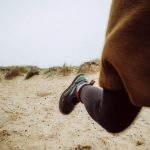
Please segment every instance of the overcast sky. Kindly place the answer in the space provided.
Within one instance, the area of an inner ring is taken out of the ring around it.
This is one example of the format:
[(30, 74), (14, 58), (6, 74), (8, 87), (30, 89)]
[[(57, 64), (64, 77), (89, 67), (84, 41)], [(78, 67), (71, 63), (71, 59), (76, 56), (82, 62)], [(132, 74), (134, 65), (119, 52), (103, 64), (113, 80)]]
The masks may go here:
[(106, 30), (111, 2), (111, 0), (45, 0), (0, 0), (0, 66), (15, 65), (36, 65), (42, 67), (47, 67), (51, 66), (62, 65), (66, 63), (70, 65), (77, 65), (83, 62), (100, 57), (104, 43), (105, 32)]

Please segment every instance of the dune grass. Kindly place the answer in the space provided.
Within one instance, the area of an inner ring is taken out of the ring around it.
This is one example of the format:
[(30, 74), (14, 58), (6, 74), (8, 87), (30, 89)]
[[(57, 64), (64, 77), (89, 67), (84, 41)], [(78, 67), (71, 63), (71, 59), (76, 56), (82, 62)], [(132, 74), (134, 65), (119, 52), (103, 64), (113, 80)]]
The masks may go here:
[(87, 62), (82, 63), (79, 67), (78, 69), (78, 73), (94, 73), (99, 71), (100, 67), (100, 63), (99, 59), (95, 59)]
[(8, 80), (11, 79), (13, 79), (15, 77), (20, 75), (20, 74), (25, 72), (26, 71), (22, 68), (16, 67), (12, 67), (11, 69), (10, 67), (8, 71), (6, 71), (4, 78)]
[[(3, 75), (4, 73), (4, 79), (5, 79), (9, 80), (14, 78), (18, 76), (26, 74), (25, 79), (31, 78), (32, 76), (37, 75), (40, 73), (43, 74), (47, 75), (47, 77), (55, 75), (59, 75), (66, 76), (70, 75), (72, 73), (78, 73), (76, 74), (83, 73), (94, 73), (99, 71), (100, 67), (100, 63), (99, 59), (95, 59), (90, 61), (82, 63), (80, 66), (74, 66), (68, 65), (65, 63), (64, 62), (63, 66), (57, 66), (51, 67), (47, 69), (38, 68), (37, 66), (16, 66), (4, 67), (0, 67), (0, 71)], [(1, 76), (0, 79), (1, 81)]]
[(35, 75), (39, 75), (39, 69), (35, 68), (31, 68), (30, 71), (27, 72), (25, 79), (28, 79), (34, 76)]
[(35, 66), (10, 66), (8, 67), (0, 67), (1, 74), (2, 72), (4, 75), (4, 79), (9, 80), (21, 75), (27, 74), (30, 70), (34, 68), (35, 69), (37, 70), (39, 68)]
[(48, 74), (48, 76), (57, 75), (61, 75), (66, 76), (72, 73), (72, 72), (74, 68), (73, 66), (70, 66), (66, 64), (62, 65), (64, 66), (59, 66), (51, 67), (44, 72), (44, 74)]

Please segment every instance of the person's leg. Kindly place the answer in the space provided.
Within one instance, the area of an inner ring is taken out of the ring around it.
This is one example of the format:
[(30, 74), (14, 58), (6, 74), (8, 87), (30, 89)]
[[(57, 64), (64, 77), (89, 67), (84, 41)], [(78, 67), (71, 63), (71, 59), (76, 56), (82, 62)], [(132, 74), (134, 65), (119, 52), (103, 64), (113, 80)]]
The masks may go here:
[(84, 74), (79, 74), (68, 87), (61, 95), (59, 102), (59, 108), (60, 112), (66, 115), (71, 113), (76, 105), (81, 101), (85, 106), (86, 109), (91, 117), (104, 128), (108, 131), (114, 133), (120, 132), (122, 131), (130, 125), (137, 115), (141, 108), (133, 105), (130, 100), (127, 93), (123, 90), (114, 91), (110, 90), (103, 89), (96, 87), (93, 86), (93, 81), (89, 82), (86, 78)]
[(83, 86), (79, 92), (79, 96), (86, 109), (91, 117), (104, 128), (109, 132), (115, 133), (120, 132), (127, 128), (130, 125), (137, 115), (141, 108), (134, 106), (131, 102), (129, 98), (127, 93), (123, 90), (118, 91), (114, 91), (103, 89), (89, 85), (85, 85), (87, 86)]

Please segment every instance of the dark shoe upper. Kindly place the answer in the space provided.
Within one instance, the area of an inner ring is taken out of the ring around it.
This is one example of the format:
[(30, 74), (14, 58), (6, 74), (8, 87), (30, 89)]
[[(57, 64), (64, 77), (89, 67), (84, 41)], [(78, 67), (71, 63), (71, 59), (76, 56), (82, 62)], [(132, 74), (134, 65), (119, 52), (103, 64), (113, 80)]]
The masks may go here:
[(71, 84), (62, 94), (59, 101), (59, 108), (60, 112), (62, 112), (64, 114), (69, 114), (74, 109), (75, 105), (79, 102), (79, 98), (77, 96), (77, 87), (81, 85), (88, 84), (88, 80), (86, 78), (84, 74), (81, 74), (79, 75), (75, 78)]

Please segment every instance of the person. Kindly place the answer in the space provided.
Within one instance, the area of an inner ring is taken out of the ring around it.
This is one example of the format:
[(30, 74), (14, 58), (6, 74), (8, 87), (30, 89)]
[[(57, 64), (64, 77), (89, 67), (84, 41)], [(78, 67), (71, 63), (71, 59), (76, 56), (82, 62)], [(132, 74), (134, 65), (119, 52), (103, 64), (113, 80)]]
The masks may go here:
[(143, 106), (150, 107), (150, 18), (150, 1), (146, 0), (113, 0), (110, 15), (108, 26), (106, 33), (106, 39), (104, 48), (101, 60), (100, 81), (100, 87), (93, 86), (94, 82), (93, 81), (89, 82), (84, 74), (81, 74), (76, 77), (71, 84), (62, 94), (59, 101), (59, 109), (63, 114), (67, 114), (71, 113), (75, 106), (80, 102), (82, 102), (90, 116), (98, 123), (109, 132), (116, 133), (120, 132), (127, 128), (134, 120), (140, 111)]

